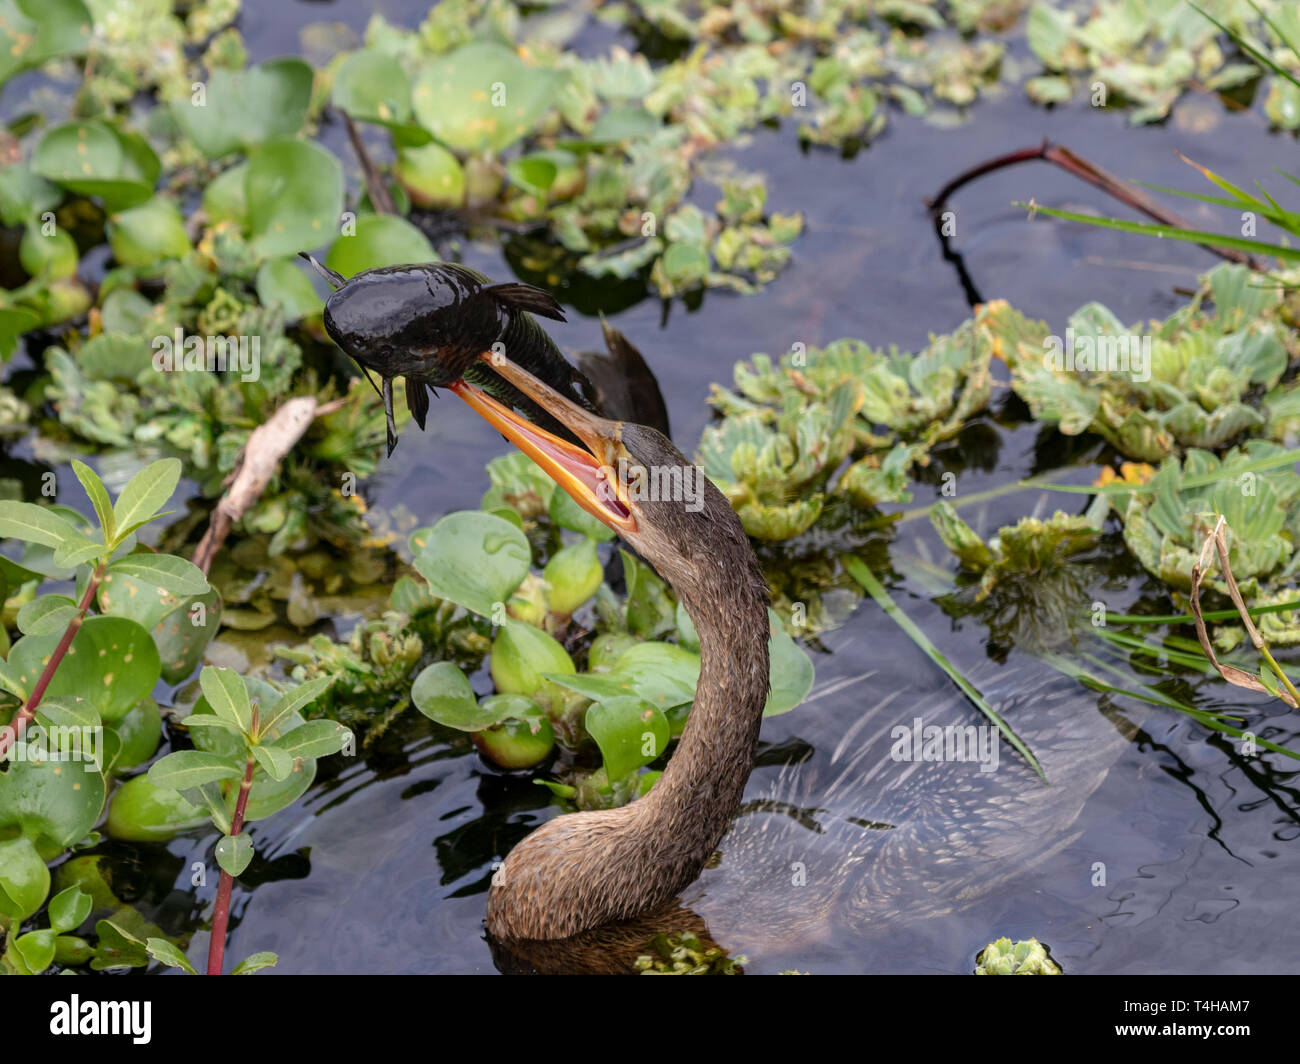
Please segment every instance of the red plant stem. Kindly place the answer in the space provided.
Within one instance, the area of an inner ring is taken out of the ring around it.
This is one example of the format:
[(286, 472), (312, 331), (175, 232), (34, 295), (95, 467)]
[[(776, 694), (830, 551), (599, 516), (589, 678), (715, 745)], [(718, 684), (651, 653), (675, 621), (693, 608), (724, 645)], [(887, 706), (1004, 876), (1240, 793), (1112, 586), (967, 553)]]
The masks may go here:
[(104, 574), (104, 564), (100, 563), (92, 573), (87, 588), (79, 605), (77, 614), (69, 623), (59, 642), (50, 657), (30, 696), (10, 724), (0, 729), (0, 760), (4, 759), (13, 744), (17, 742), (29, 722), (35, 717), (36, 711), (47, 689), (83, 622)]
[[(208, 975), (222, 975), (226, 936), (234, 877), (223, 869), (220, 878), (213, 919), (213, 925), (210, 939), (207, 970)], [(241, 832), (256, 763), (251, 754), (248, 758), (231, 826), (230, 836), (237, 836)]]
[[(1173, 228), (1190, 229), (1194, 228), (1187, 220), (1163, 207), (1143, 191), (1115, 176), (1064, 146), (1044, 140), (1040, 146), (1016, 151), (982, 162), (955, 177), (934, 196), (925, 201), (933, 214), (942, 211), (949, 198), (964, 185), (986, 174), (1027, 161), (1045, 161), (1100, 189), (1130, 207), (1145, 214), (1160, 224)], [(1258, 272), (1266, 268), (1257, 258), (1237, 249), (1216, 247), (1208, 243), (1200, 246), (1226, 260), (1244, 264)]]

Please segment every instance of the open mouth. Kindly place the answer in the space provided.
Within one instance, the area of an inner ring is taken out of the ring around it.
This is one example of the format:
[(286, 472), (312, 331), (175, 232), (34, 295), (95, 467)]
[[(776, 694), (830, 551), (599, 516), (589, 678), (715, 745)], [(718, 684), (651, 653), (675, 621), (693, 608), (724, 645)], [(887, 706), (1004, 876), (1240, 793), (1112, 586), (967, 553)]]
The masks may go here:
[(620, 447), (617, 423), (591, 414), (508, 360), (494, 360), (487, 354), (479, 355), (500, 375), (520, 389), (582, 441), (585, 450), (547, 432), (471, 384), (459, 379), (449, 388), (537, 464), (585, 510), (618, 533), (635, 533), (638, 526), (611, 466)]

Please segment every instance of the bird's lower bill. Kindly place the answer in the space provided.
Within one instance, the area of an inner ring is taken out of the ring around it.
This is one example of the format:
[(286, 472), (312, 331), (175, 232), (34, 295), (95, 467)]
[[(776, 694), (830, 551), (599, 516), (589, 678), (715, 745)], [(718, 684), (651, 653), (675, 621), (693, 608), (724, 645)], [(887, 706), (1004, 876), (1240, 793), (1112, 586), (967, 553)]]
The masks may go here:
[(494, 363), (492, 368), (512, 382), (582, 440), (587, 449), (580, 448), (540, 428), (473, 385), (459, 379), (450, 389), (544, 470), (550, 478), (588, 512), (619, 534), (635, 533), (638, 525), (605, 456), (619, 446), (612, 429), (614, 424), (587, 412), (510, 362), (503, 366)]

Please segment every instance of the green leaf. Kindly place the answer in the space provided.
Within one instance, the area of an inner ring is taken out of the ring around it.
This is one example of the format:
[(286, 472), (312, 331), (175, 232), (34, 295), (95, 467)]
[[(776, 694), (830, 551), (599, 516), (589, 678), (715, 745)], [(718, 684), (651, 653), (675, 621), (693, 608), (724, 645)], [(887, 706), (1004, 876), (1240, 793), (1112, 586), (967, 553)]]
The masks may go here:
[(1291, 247), (1206, 231), (1184, 229), (1176, 227), (1106, 218), (1044, 207), (1036, 204), (1016, 203), (1012, 205), (1060, 219), (1119, 231), (1200, 244), (1216, 248), (1230, 248), (1279, 258), (1289, 261), (1300, 260), (1300, 247)]
[(416, 80), (413, 96), (416, 117), (440, 142), (463, 153), (499, 152), (531, 131), (556, 102), (568, 74), (526, 65), (511, 48), (491, 41), (475, 41), (428, 62)]
[(156, 937), (151, 937), (146, 940), (146, 949), (148, 954), (156, 960), (166, 966), (179, 968), (192, 975), (197, 973), (185, 954), (171, 942), (165, 939)]
[(94, 21), (81, 0), (3, 0), (0, 4), (0, 85), (21, 70), (42, 65), (53, 57), (84, 53), (89, 43)]
[(292, 758), (313, 759), (336, 753), (347, 745), (352, 737), (351, 730), (332, 720), (310, 720), (288, 732), (267, 746), (288, 753)]
[(69, 624), (79, 613), (76, 603), (68, 596), (51, 594), (41, 596), (26, 603), (19, 609), (16, 619), (19, 630), (25, 634), (38, 636), (63, 633)]
[(36, 711), (36, 719), (43, 727), (96, 728), (101, 725), (100, 717), (91, 704), (85, 700), (69, 695), (43, 697)]
[(771, 688), (763, 713), (765, 717), (780, 715), (793, 709), (803, 701), (811, 691), (815, 679), (813, 663), (809, 656), (785, 631), (776, 613), (769, 608), (769, 616), (771, 636), (769, 641), (770, 679)]
[(250, 955), (235, 966), (231, 971), (231, 975), (248, 975), (265, 968), (277, 966), (278, 962), (278, 955), (269, 951), (261, 951)]
[(335, 676), (314, 678), (299, 684), (283, 694), (269, 711), (263, 711), (259, 728), (259, 736), (270, 733), (279, 723), (290, 715), (299, 711), (319, 698), (333, 685)]
[(199, 786), (207, 782), (243, 778), (245, 767), (229, 758), (199, 750), (173, 752), (160, 759), (149, 769), (148, 778), (155, 786), (179, 791)]
[(95, 959), (90, 965), (94, 971), (126, 967), (143, 967), (148, 961), (145, 942), (132, 933), (137, 922), (144, 922), (133, 910), (124, 908), (118, 911), (112, 919), (100, 919), (95, 926), (98, 940)]
[(200, 685), (204, 695), (216, 715), (237, 725), (243, 732), (250, 732), (252, 724), (252, 708), (243, 679), (231, 668), (205, 667), (200, 674)]
[(414, 561), (415, 568), (424, 576), (434, 594), (487, 618), (493, 618), (494, 606), (505, 603), (524, 579), (531, 565), (531, 550), (523, 532), (504, 519), (479, 511), (462, 511), (444, 516), (432, 529)]
[(244, 833), (237, 835), (227, 835), (218, 841), (215, 848), (216, 859), (220, 867), (233, 877), (238, 877), (248, 866), (254, 855), (254, 848), (250, 837)]
[(57, 549), (65, 543), (78, 543), (87, 539), (68, 520), (48, 508), (29, 503), (14, 501), (0, 501), (0, 537), (35, 543)]
[(108, 565), (109, 572), (145, 581), (172, 593), (180, 595), (198, 595), (206, 593), (209, 589), (207, 579), (199, 568), (187, 560), (167, 554), (141, 553), (125, 555)]
[(152, 196), (161, 168), (158, 158), (144, 138), (101, 121), (69, 122), (48, 130), (37, 145), (32, 158), (32, 170), (68, 190), (86, 196), (99, 197), (109, 211), (126, 209), (144, 202)]
[(50, 888), (50, 873), (44, 861), (29, 838), (20, 837), (0, 842), (0, 916), (22, 921), (37, 911), (44, 902)]
[(311, 280), (299, 266), (297, 256), (271, 259), (262, 264), (257, 275), (255, 285), (259, 302), (265, 307), (279, 307), (286, 321), (290, 322), (320, 314), (323, 308), (323, 301), (316, 291)]
[(21, 966), (30, 974), (38, 974), (44, 971), (52, 964), (54, 957), (56, 932), (46, 929), (30, 932), (13, 939), (13, 948), (21, 956)]
[(611, 782), (624, 778), (642, 766), (655, 760), (666, 751), (670, 733), (668, 721), (659, 709), (633, 696), (620, 696), (591, 704), (586, 713), (584, 725), (601, 750), (606, 772)]
[(343, 177), (341, 165), (332, 153), (313, 143), (295, 140), (265, 142), (251, 155), (245, 181), (252, 247), (257, 254), (266, 257), (282, 256), (321, 246), (337, 232), (343, 205)]
[(411, 83), (400, 63), (387, 53), (376, 50), (362, 49), (347, 55), (339, 65), (335, 74), (332, 95), (334, 105), (358, 120), (400, 125), (408, 122), (411, 115)]
[(18, 338), (41, 325), (41, 317), (27, 307), (0, 307), (0, 363), (8, 359), (16, 352)]
[(49, 760), (36, 761), (24, 759), (14, 761), (0, 777), (0, 828), (14, 827), (35, 843), (42, 854), (52, 857), (61, 850), (83, 839), (93, 828), (103, 808), (106, 790), (103, 777), (92, 760), (71, 764)]
[(176, 490), (182, 470), (182, 464), (178, 459), (166, 458), (155, 462), (144, 468), (129, 481), (117, 499), (113, 510), (120, 536), (124, 536), (154, 518)]
[(293, 772), (293, 757), (284, 750), (272, 745), (259, 745), (253, 748), (253, 754), (258, 763), (270, 778), (278, 782), (287, 778)]
[(51, 928), (59, 933), (72, 931), (81, 925), (90, 914), (92, 906), (92, 897), (73, 884), (50, 899), (48, 912)]
[(104, 545), (78, 533), (76, 538), (68, 540), (54, 550), (53, 559), (56, 566), (70, 570), (85, 562), (98, 558), (107, 553)]
[(117, 775), (150, 760), (158, 749), (162, 736), (162, 722), (161, 711), (152, 697), (145, 697), (123, 717), (106, 727), (105, 738), (107, 742), (111, 737), (116, 740), (117, 749), (106, 758), (108, 770)]
[(670, 631), (675, 625), (675, 605), (666, 585), (649, 566), (644, 564), (627, 552), (620, 550), (627, 590), (626, 616), (628, 629), (634, 634), (651, 639)]
[(97, 473), (90, 467), (74, 458), (71, 463), (72, 469), (85, 490), (94, 508), (104, 534), (105, 543), (115, 546), (116, 525), (112, 505), (107, 491)]
[[(135, 622), (120, 617), (92, 616), (83, 622), (47, 689), (47, 696), (69, 695), (86, 699), (106, 723), (118, 720), (152, 691), (160, 676), (161, 668), (158, 652), (148, 632)], [(5, 672), (28, 690), (32, 689), (62, 636), (51, 634), (42, 636), (27, 636), (17, 642), (11, 650)]]
[(442, 725), (464, 731), (473, 732), (487, 728), (501, 719), (495, 707), (487, 705), (488, 700), (480, 707), (467, 678), (454, 662), (444, 661), (431, 664), (419, 673), (411, 687), (411, 699), (417, 710), (427, 717)]
[(356, 218), (354, 234), (341, 234), (331, 247), (326, 259), (326, 265), (346, 277), (351, 277), (362, 271), (385, 266), (439, 261), (439, 257), (424, 233), (406, 219), (391, 215), (363, 214)]
[(172, 113), (187, 138), (210, 158), (217, 158), (276, 138), (293, 136), (301, 128), (309, 107), (314, 75), (311, 67), (299, 58), (282, 58), (268, 61), (243, 71), (214, 70), (205, 88), (202, 105), (196, 105), (194, 96), (183, 96), (172, 101)]

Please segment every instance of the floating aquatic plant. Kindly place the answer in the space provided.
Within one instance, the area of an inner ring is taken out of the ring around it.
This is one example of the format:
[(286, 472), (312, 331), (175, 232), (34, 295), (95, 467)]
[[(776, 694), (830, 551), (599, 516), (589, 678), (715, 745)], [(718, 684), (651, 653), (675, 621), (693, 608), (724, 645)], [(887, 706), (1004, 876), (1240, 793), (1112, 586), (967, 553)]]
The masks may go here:
[[(994, 348), (989, 331), (970, 321), (953, 334), (933, 338), (929, 346), (915, 355), (877, 349), (857, 340), (839, 340), (825, 347), (787, 352), (774, 365), (770, 356), (760, 355), (736, 366), (732, 391), (715, 386), (710, 401), (725, 417), (705, 430), (698, 452), (704, 469), (733, 503), (749, 535), (768, 540), (786, 539), (805, 531), (818, 519), (829, 492), (844, 494), (859, 506), (909, 499), (910, 471), (925, 462), (931, 445), (954, 436), (965, 422), (986, 406), (992, 385), (989, 367)], [(841, 464), (850, 457), (856, 459), (841, 471)]]
[[(1255, 286), (1246, 267), (1225, 264), (1210, 271), (1194, 298), (1164, 321), (1127, 327), (1102, 305), (1088, 304), (1069, 318), (1063, 338), (1044, 323), (1027, 320), (1000, 300), (988, 305), (981, 315), (998, 338), (998, 352), (1011, 369), (1013, 388), (1027, 403), (1036, 418), (1055, 423), (1064, 435), (1097, 432), (1128, 458), (1154, 463), (1189, 448), (1219, 449), (1246, 431), (1259, 431), (1269, 419), (1268, 405), (1260, 402), (1265, 391), (1275, 388), (1285, 371), (1296, 340), (1283, 315), (1291, 313), (1278, 290)], [(1269, 394), (1285, 418), (1290, 388)]]
[(991, 943), (978, 953), (976, 960), (975, 975), (1061, 975), (1061, 969), (1051, 959), (1043, 945), (1033, 938), (1012, 943), (1010, 939), (1003, 937)]

